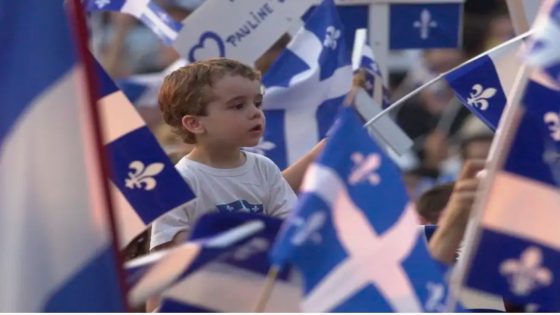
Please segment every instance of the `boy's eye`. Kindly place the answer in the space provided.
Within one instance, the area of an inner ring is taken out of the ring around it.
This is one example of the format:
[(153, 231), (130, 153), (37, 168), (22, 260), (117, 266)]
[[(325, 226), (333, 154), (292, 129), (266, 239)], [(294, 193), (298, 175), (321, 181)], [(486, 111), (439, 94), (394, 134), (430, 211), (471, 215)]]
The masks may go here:
[(255, 106), (259, 108), (262, 106), (262, 100), (258, 100), (254, 101)]
[(244, 105), (245, 104), (239, 103), (241, 104), (236, 104), (232, 106), (234, 109), (242, 109)]

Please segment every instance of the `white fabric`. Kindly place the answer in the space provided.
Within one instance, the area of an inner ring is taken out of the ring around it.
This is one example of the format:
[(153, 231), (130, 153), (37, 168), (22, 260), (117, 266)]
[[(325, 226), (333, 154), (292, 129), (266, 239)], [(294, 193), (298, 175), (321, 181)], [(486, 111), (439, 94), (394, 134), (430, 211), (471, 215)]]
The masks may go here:
[(197, 197), (192, 202), (171, 211), (154, 221), (152, 230), (151, 247), (168, 242), (180, 231), (189, 230), (198, 217), (208, 212), (215, 211), (218, 205), (224, 205), (240, 200), (244, 200), (254, 205), (262, 205), (265, 215), (283, 218), (291, 211), (296, 201), (296, 195), (283, 177), (277, 166), (267, 157), (249, 152), (245, 152), (247, 158), (245, 163), (240, 167), (231, 169), (217, 169), (188, 159), (184, 157), (177, 163), (176, 167), (179, 172), (188, 183)]
[(98, 200), (94, 200), (98, 192), (91, 174), (92, 161), (87, 158), (94, 156), (84, 148), (85, 118), (78, 101), (84, 92), (81, 83), (83, 76), (81, 67), (75, 66), (53, 83), (33, 100), (5, 140), (0, 151), (0, 246), (3, 256), (0, 260), (0, 312), (40, 312), (53, 292), (105, 248), (109, 246), (109, 233), (104, 210)]

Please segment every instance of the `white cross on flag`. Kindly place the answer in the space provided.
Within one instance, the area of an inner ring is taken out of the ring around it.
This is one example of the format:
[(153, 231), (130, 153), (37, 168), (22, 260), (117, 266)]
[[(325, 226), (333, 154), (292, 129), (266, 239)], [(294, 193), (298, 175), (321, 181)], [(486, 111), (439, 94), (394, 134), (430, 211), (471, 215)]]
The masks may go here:
[(332, 0), (325, 0), (314, 12), (271, 68), (262, 81), (267, 88), (264, 99), (264, 107), (267, 123), (264, 139), (258, 147), (282, 169), (297, 160), (313, 147), (328, 131), (336, 115), (344, 97), (350, 91), (352, 79), (352, 71), (349, 52), (343, 39), (343, 27)]
[(344, 108), (322, 155), (310, 167), (305, 176), (299, 203), (294, 210), (294, 214), (286, 223), (272, 251), (272, 260), (279, 265), (290, 263), (300, 270), (304, 281), (304, 295), (302, 303), (302, 312), (404, 312), (441, 311), (447, 291), (441, 273), (427, 252), (424, 236), (419, 232), (416, 213), (409, 203), (397, 168), (371, 140), (362, 126), (353, 108)]

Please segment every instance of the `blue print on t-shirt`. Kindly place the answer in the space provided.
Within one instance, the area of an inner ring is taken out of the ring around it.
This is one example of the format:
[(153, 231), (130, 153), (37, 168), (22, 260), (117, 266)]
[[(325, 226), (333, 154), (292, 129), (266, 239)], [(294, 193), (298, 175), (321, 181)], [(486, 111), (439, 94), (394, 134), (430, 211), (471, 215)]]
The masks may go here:
[(227, 204), (217, 205), (218, 212), (224, 213), (233, 212), (245, 212), (257, 214), (264, 214), (264, 208), (262, 204), (252, 204), (245, 200), (238, 200)]

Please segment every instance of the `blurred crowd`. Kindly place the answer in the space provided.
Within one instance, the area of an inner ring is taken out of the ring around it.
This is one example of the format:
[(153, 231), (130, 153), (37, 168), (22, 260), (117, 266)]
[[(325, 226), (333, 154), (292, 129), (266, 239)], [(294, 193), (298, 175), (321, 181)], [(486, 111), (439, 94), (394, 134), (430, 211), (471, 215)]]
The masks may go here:
[[(403, 172), (403, 177), (411, 198), (417, 202), (418, 210), (425, 223), (436, 223), (453, 188), (453, 183), (466, 160), (485, 158), (488, 153), (493, 136), (492, 132), (460, 104), (444, 80), (440, 80), (413, 97), (393, 113), (393, 118), (414, 142), (414, 147), (409, 153), (396, 159)], [(392, 103), (434, 77), (513, 37), (514, 31), (508, 12), (505, 0), (466, 0), (464, 10), (462, 49), (445, 49), (390, 51), (390, 58), (404, 58), (408, 63), (395, 69), (389, 68), (389, 86)], [(90, 16), (92, 40), (92, 50), (109, 74), (118, 81), (133, 76), (159, 74), (180, 58), (172, 47), (164, 45), (157, 36), (132, 16), (111, 12), (96, 12)], [(176, 161), (191, 149), (183, 143), (162, 120), (154, 96), (151, 103), (144, 98), (134, 104), (172, 161)], [(158, 0), (159, 5), (178, 21), (182, 21), (205, 0)], [(287, 33), (272, 46), (256, 63), (256, 67), (264, 74), (291, 38)]]

